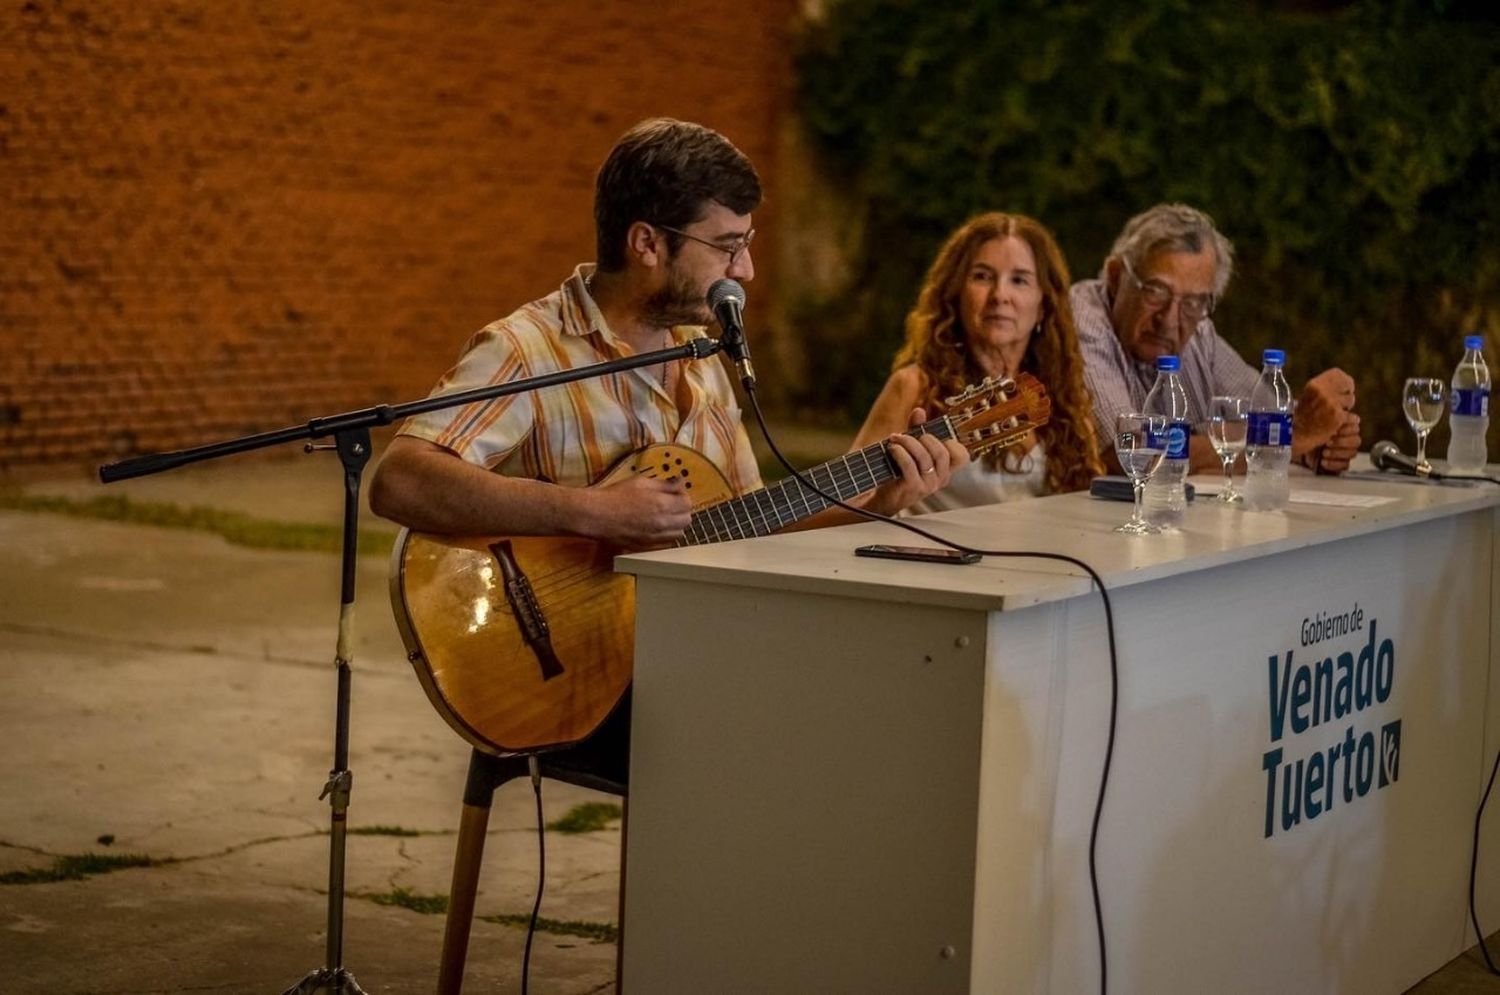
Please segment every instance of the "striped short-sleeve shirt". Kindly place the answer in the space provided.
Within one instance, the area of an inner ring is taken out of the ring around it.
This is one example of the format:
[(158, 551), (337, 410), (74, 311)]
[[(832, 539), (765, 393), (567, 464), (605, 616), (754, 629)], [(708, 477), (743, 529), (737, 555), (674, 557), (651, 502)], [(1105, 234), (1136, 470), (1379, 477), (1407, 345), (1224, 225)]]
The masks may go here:
[[(760, 477), (727, 373), (720, 360), (681, 361), (681, 389), (691, 397), (684, 413), (647, 369), (639, 369), (413, 416), (402, 427), (400, 433), (428, 440), (471, 462), (508, 476), (532, 478), (568, 486), (590, 486), (627, 454), (652, 443), (671, 442), (698, 450), (723, 472), (738, 494), (760, 487)], [(611, 332), (585, 284), (595, 267), (585, 263), (555, 292), (482, 329), (468, 343), (456, 366), (439, 381), (432, 396), (551, 373), (632, 355), (632, 348)], [(676, 345), (705, 333), (698, 326), (671, 329)]]

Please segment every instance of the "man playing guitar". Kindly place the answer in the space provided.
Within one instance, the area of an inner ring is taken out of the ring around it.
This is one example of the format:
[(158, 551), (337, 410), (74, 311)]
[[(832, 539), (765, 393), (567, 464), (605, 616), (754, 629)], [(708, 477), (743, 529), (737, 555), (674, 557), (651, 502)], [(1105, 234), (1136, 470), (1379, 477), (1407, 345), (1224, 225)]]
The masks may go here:
[[(683, 480), (634, 475), (606, 484), (598, 483), (618, 460), (650, 443), (675, 442), (704, 454), (741, 494), (761, 483), (726, 370), (720, 362), (675, 362), (421, 415), (408, 421), (388, 448), (372, 480), (370, 502), (375, 513), (421, 532), (454, 535), (581, 536), (630, 551), (671, 545), (689, 525), (693, 506)], [(580, 264), (558, 290), (479, 331), (434, 395), (549, 373), (680, 344), (712, 321), (705, 296), (710, 285), (726, 276), (744, 282), (753, 278), (751, 213), (762, 199), (759, 179), (747, 158), (721, 135), (700, 125), (655, 118), (632, 127), (611, 150), (597, 177), (595, 201), (597, 265)], [(888, 449), (898, 475), (862, 497), (868, 509), (892, 514), (946, 485), (953, 470), (969, 461), (965, 447), (952, 439), (892, 435)], [(583, 768), (621, 784), (627, 779), (628, 702), (574, 753)], [(832, 507), (797, 523), (802, 529), (849, 521), (848, 513)]]

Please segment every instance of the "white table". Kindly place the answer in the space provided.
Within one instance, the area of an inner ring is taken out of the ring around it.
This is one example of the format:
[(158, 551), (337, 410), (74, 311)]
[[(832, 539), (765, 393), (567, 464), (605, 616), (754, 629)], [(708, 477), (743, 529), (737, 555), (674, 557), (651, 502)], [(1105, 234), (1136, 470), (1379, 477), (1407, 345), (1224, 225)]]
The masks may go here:
[[(1106, 743), (1110, 685), (1102, 603), (1081, 571), (1051, 561), (990, 559), (969, 567), (854, 558), (852, 548), (868, 542), (922, 543), (889, 526), (872, 524), (625, 557), (618, 564), (638, 577), (638, 624), (623, 964), (625, 992), (1097, 992), (1099, 967), (1088, 875), (1089, 831)], [(1298, 477), (1293, 489), (1393, 498), (1369, 510), (1295, 504), (1284, 513), (1249, 513), (1199, 501), (1178, 534), (1139, 538), (1112, 533), (1130, 507), (1074, 495), (924, 517), (920, 523), (977, 547), (1067, 552), (1098, 569), (1113, 594), (1120, 667), (1119, 731), (1098, 850), (1112, 993), (1401, 992), (1468, 945), (1466, 902), (1469, 842), (1475, 808), (1500, 736), (1500, 686), (1493, 689), (1496, 508), (1500, 490)], [(1500, 925), (1499, 815), (1486, 833), (1479, 914), (1491, 929)], [(1284, 778), (1301, 764), (1301, 810), (1283, 812)], [(1304, 627), (1331, 617), (1334, 635), (1305, 645)], [(1343, 712), (1342, 653), (1356, 674)], [(1383, 750), (1398, 722), (1400, 753)]]

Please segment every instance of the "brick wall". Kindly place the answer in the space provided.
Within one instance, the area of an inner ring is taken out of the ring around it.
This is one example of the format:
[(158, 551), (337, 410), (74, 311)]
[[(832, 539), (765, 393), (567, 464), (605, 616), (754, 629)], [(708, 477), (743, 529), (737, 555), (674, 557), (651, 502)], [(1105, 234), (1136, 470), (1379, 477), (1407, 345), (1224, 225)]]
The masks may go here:
[[(5, 0), (0, 12), (0, 444), (0, 468), (71, 462), (190, 445), (299, 422), (313, 415), (423, 395), (473, 329), (556, 287), (575, 262), (592, 258), (592, 173), (618, 135), (642, 117), (663, 114), (699, 121), (725, 132), (752, 157), (773, 191), (778, 134), (791, 89), (787, 34), (795, 0), (738, 5), (689, 0), (655, 2), (298, 3), (279, 0), (197, 3)], [(764, 294), (770, 251), (757, 253), (757, 292)], [(774, 200), (755, 220), (773, 239)]]

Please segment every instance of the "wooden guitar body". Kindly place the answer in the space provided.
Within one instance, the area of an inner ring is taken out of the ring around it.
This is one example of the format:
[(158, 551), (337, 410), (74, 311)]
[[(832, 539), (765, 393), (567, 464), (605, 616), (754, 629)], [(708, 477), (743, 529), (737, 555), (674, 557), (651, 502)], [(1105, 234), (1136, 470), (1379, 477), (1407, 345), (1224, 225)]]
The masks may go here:
[[(391, 575), (391, 595), (397, 624), (418, 678), (434, 706), (456, 732), (478, 749), (501, 755), (566, 745), (582, 740), (609, 715), (630, 684), (634, 636), (634, 577), (613, 572), (614, 549), (593, 540), (549, 537), (448, 537), (402, 530), (395, 547)], [(605, 475), (605, 484), (630, 474), (684, 479), (696, 510), (734, 497), (726, 478), (704, 456), (686, 447), (659, 443), (636, 452)]]

